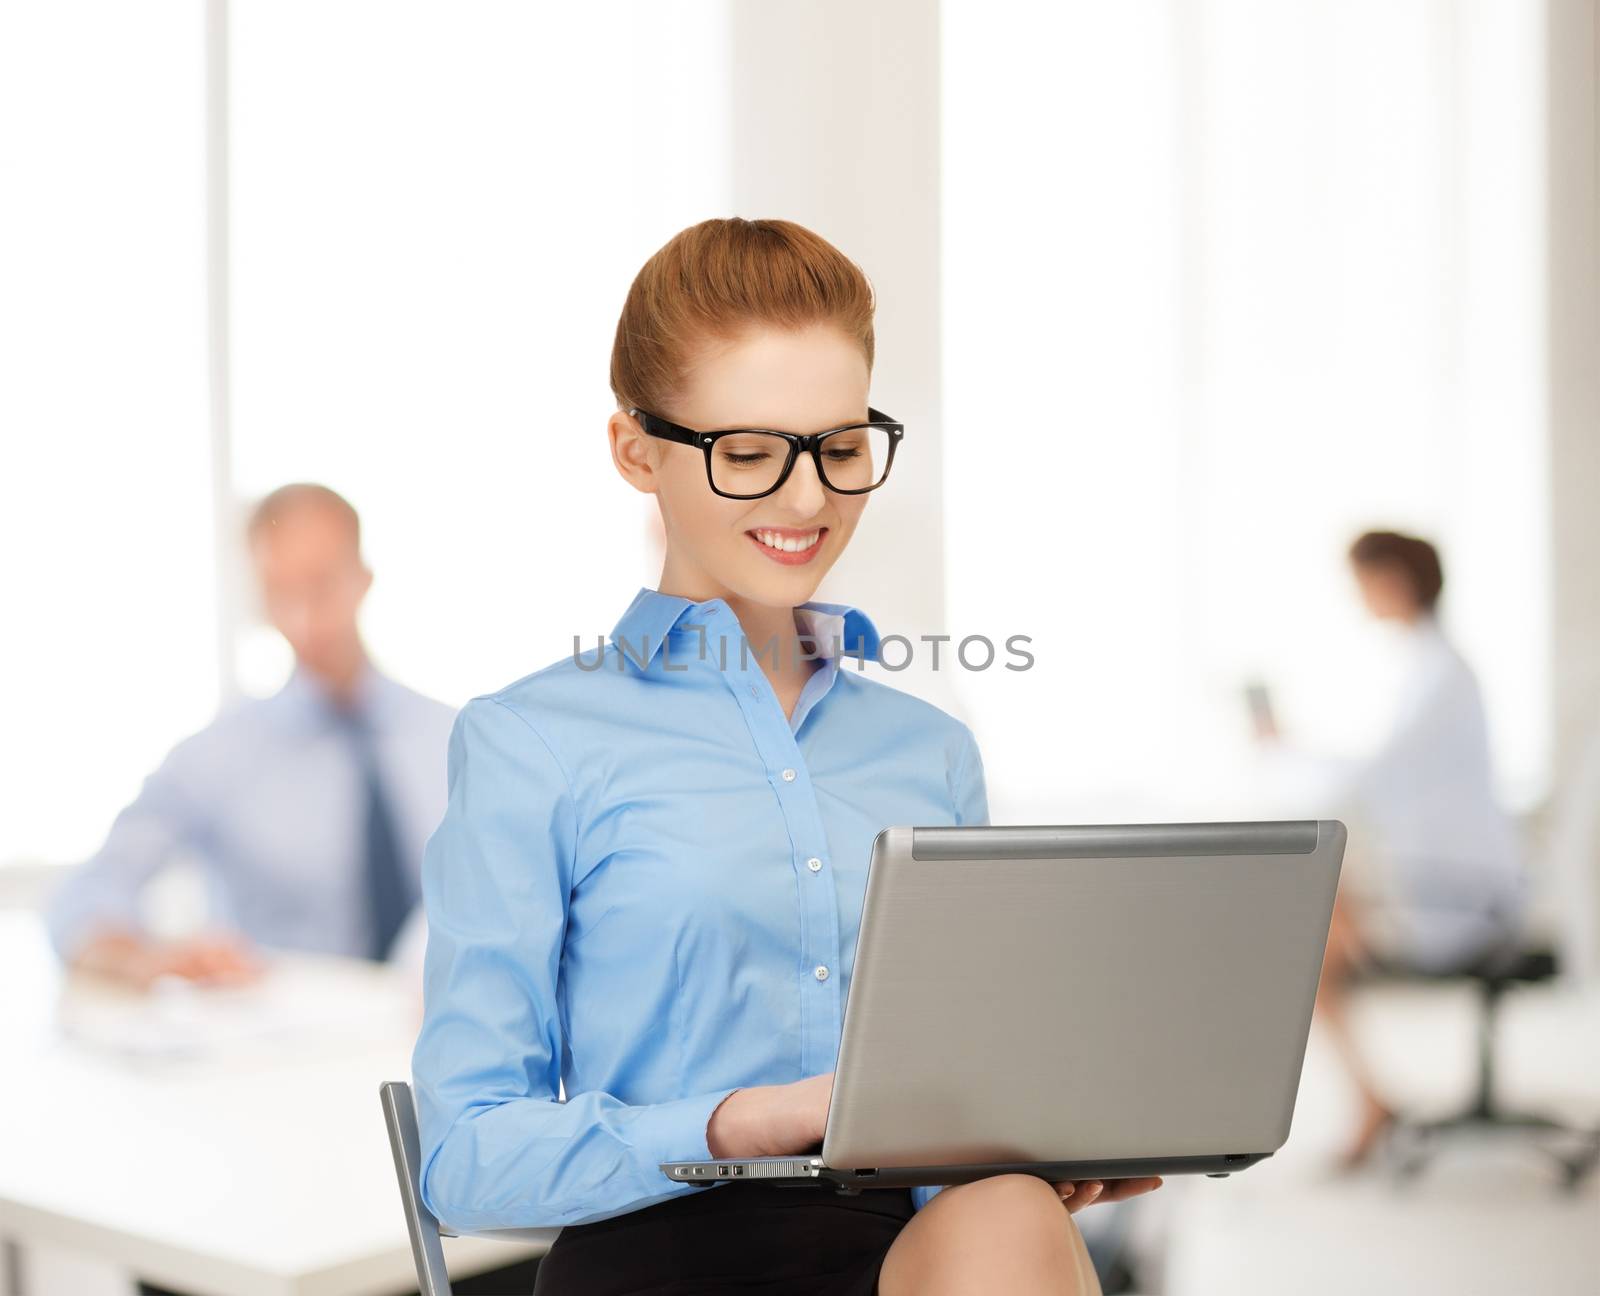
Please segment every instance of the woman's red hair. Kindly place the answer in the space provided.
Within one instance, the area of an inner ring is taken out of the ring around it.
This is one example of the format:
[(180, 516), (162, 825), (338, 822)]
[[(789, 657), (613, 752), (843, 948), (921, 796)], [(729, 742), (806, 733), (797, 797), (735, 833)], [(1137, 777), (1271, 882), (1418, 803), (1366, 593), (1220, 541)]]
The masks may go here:
[(823, 324), (835, 326), (860, 346), (870, 371), (874, 357), (874, 296), (870, 282), (858, 266), (826, 240), (802, 226), (783, 220), (750, 220), (735, 218), (705, 220), (678, 233), (645, 263), (631, 285), (617, 327), (610, 372), (610, 384), (622, 410), (635, 407), (668, 415), (681, 395), (690, 360), (705, 343), (731, 340), (751, 326), (797, 329)]

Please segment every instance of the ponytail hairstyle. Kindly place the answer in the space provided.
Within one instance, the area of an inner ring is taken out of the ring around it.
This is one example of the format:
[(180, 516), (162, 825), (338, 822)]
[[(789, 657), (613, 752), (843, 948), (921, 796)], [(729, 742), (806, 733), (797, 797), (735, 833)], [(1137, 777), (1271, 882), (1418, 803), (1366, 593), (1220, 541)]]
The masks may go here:
[(1349, 549), (1349, 560), (1357, 567), (1380, 568), (1398, 572), (1406, 579), (1411, 588), (1418, 607), (1427, 612), (1433, 612), (1442, 591), (1444, 579), (1440, 557), (1434, 545), (1423, 539), (1392, 531), (1369, 531), (1358, 537)]
[(666, 416), (683, 396), (691, 360), (705, 343), (734, 340), (744, 329), (757, 325), (792, 330), (823, 324), (834, 326), (860, 346), (870, 372), (874, 358), (874, 289), (860, 268), (830, 243), (804, 227), (785, 220), (750, 220), (737, 217), (705, 220), (680, 232), (648, 259), (632, 282), (618, 323), (610, 367), (610, 384), (621, 409), (636, 407)]

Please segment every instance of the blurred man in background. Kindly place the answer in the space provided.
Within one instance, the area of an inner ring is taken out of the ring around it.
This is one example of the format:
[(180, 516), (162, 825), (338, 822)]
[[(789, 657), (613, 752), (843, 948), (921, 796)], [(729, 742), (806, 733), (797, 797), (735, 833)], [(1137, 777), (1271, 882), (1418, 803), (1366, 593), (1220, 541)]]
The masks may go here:
[[(357, 615), (373, 577), (361, 557), (359, 516), (345, 499), (325, 486), (296, 483), (272, 491), (254, 510), (246, 532), (267, 618), (294, 650), (294, 673), (277, 694), (228, 706), (208, 727), (180, 742), (146, 780), (138, 798), (118, 815), (101, 850), (71, 876), (53, 897), (48, 920), (55, 949), (70, 963), (141, 985), (172, 975), (201, 982), (237, 982), (257, 975), (263, 946), (385, 960), (415, 938), (397, 939), (416, 906), (422, 848), (444, 810), (450, 708), (389, 680), (373, 667), (360, 637)], [(183, 853), (199, 858), (211, 888), (214, 928), (176, 940), (156, 938), (141, 919), (141, 893), (152, 876)]]

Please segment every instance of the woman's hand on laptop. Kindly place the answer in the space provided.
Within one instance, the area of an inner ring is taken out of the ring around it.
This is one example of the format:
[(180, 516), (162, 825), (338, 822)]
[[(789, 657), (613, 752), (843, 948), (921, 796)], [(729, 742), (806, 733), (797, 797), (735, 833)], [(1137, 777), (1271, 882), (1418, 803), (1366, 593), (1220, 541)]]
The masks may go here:
[(788, 1084), (750, 1087), (734, 1091), (716, 1107), (707, 1125), (707, 1143), (711, 1156), (717, 1159), (788, 1155), (812, 1151), (823, 1138), (833, 1079), (832, 1072)]
[[(710, 1155), (716, 1159), (791, 1155), (813, 1151), (823, 1139), (834, 1074), (828, 1073), (787, 1084), (737, 1089), (716, 1107), (707, 1125), (707, 1142)], [(1094, 1203), (1122, 1201), (1158, 1189), (1164, 1181), (1158, 1177), (1065, 1181), (1052, 1185), (1072, 1214)]]
[(1161, 1186), (1163, 1181), (1160, 1177), (1146, 1177), (1108, 1180), (1063, 1181), (1053, 1185), (1070, 1213), (1075, 1213), (1096, 1202), (1116, 1202), (1147, 1193)]

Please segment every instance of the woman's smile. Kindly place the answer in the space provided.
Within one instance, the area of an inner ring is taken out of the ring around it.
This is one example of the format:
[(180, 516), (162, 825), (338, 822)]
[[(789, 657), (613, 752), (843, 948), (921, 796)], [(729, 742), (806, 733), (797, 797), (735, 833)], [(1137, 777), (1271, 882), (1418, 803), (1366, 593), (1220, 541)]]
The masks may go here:
[(819, 553), (828, 531), (826, 527), (799, 528), (781, 527), (750, 528), (745, 533), (762, 553), (771, 560), (786, 565), (802, 565), (810, 561)]

